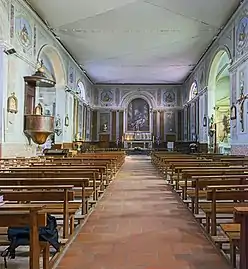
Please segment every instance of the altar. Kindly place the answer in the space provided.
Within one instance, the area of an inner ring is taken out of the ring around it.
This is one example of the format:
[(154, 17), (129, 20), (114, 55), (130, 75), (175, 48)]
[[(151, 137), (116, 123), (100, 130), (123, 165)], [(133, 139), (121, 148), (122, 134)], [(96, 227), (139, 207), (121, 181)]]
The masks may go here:
[(123, 138), (124, 146), (125, 149), (132, 149), (136, 148), (147, 149), (152, 149), (152, 145), (153, 141), (152, 140), (152, 134), (149, 132), (135, 131), (137, 132), (129, 132), (125, 133)]

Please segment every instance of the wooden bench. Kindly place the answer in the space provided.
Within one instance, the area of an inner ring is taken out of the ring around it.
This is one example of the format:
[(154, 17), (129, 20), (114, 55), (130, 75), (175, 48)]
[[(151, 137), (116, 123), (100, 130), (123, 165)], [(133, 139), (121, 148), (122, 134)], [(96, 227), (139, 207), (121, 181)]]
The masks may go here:
[(208, 186), (225, 185), (244, 185), (247, 183), (248, 175), (211, 175), (207, 176), (194, 176), (191, 178), (191, 182), (192, 190), (187, 190), (187, 194), (191, 200), (192, 205), (192, 209), (191, 207), (193, 213), (198, 214), (199, 212), (199, 198), (207, 200), (206, 199), (207, 193), (206, 189)]
[[(5, 200), (9, 202), (29, 203), (32, 201), (42, 201), (45, 205), (47, 201), (52, 201), (54, 202), (59, 201), (63, 201), (63, 238), (67, 238), (69, 234), (69, 202), (74, 200), (74, 192), (72, 191), (73, 185), (44, 185), (40, 186), (36, 185), (27, 186), (23, 185), (24, 186), (0, 186), (0, 195), (3, 195)], [(53, 213), (53, 209), (57, 207), (52, 205), (54, 204), (50, 204), (44, 209), (46, 213)]]
[(248, 226), (248, 207), (235, 207), (234, 210), (234, 221), (240, 224), (240, 244), (239, 242), (240, 250), (240, 269), (248, 269), (248, 254), (247, 256), (248, 250), (248, 236), (247, 232)]
[[(14, 227), (27, 226), (27, 224), (30, 228), (30, 240), (29, 269), (40, 269), (40, 259), (39, 261), (40, 254), (39, 231), (39, 226), (46, 226), (46, 213), (39, 212), (44, 209), (44, 205), (30, 205), (26, 204), (6, 205), (5, 204), (0, 206), (0, 227), (6, 227), (10, 226)], [(47, 251), (49, 251), (49, 246), (47, 243), (43, 249), (43, 269), (49, 269), (49, 256), (47, 256)]]
[(93, 186), (89, 188), (89, 182), (88, 184), (85, 188), (85, 195), (88, 197), (93, 196), (95, 202), (96, 201), (98, 200), (98, 194), (97, 184), (96, 182), (98, 178), (99, 182), (99, 186), (100, 190), (103, 183), (101, 178), (100, 177), (100, 173), (98, 169), (86, 169), (72, 168), (68, 168), (65, 166), (61, 167), (53, 166), (49, 167), (41, 166), (43, 167), (28, 169), (30, 168), (18, 168), (10, 169), (10, 174), (16, 174), (12, 176), (10, 175), (6, 175), (6, 173), (5, 172), (3, 176), (0, 172), (0, 177), (23, 177), (23, 175), (36, 178), (35, 177), (39, 178), (43, 177), (60, 178), (64, 177), (71, 178), (87, 178), (88, 180), (93, 182)]
[[(51, 186), (58, 185), (64, 185), (69, 184), (75, 186), (73, 187), (77, 187), (81, 188), (81, 211), (82, 215), (87, 214), (88, 210), (87, 205), (87, 201), (85, 197), (85, 189), (84, 187), (86, 182), (88, 182), (88, 179), (76, 178), (35, 178), (29, 177), (25, 178), (21, 178), (17, 177), (19, 178), (8, 178), (7, 180), (3, 178), (0, 178), (0, 185), (3, 186), (34, 186), (39, 185), (37, 186), (46, 185), (44, 186), (53, 185)], [(61, 210), (59, 211), (59, 210), (57, 211), (61, 214), (63, 214), (63, 207), (60, 206)]]
[(182, 172), (182, 180), (184, 181), (184, 185), (182, 194), (182, 198), (186, 200), (187, 198), (187, 194), (188, 182), (190, 182), (191, 183), (193, 175), (196, 179), (197, 176), (203, 176), (226, 175), (235, 175), (248, 173), (248, 169), (246, 169), (242, 167), (214, 167), (208, 166), (210, 167), (205, 167), (201, 168), (199, 167), (196, 169), (183, 169)]
[[(243, 202), (248, 199), (248, 185), (223, 185), (221, 186), (209, 186), (207, 190), (207, 200), (211, 200), (211, 206), (209, 211), (210, 215), (211, 223), (211, 235), (216, 235), (216, 215), (217, 213), (221, 214), (232, 213), (234, 209), (234, 207), (238, 206), (239, 203), (241, 207), (242, 206), (248, 206), (248, 203)], [(225, 202), (223, 205), (223, 201), (229, 201)], [(218, 204), (218, 201), (222, 201), (220, 202)], [(230, 201), (234, 201), (232, 202), (228, 202)], [(238, 202), (235, 201), (240, 201)]]

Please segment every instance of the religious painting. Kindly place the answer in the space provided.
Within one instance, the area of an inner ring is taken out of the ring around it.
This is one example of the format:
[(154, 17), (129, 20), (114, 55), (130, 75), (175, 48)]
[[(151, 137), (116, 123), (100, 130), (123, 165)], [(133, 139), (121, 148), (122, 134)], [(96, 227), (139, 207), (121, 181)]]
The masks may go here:
[(174, 91), (170, 90), (169, 91), (165, 91), (163, 95), (163, 104), (166, 106), (174, 106), (176, 102), (176, 95)]
[(18, 38), (20, 42), (24, 47), (28, 48), (32, 46), (32, 29), (30, 25), (30, 24), (26, 18), (22, 17), (17, 17), (15, 23), (15, 27)]
[(127, 117), (127, 127), (128, 131), (149, 131), (149, 106), (147, 102), (143, 99), (141, 98), (136, 98), (130, 102), (128, 106)]
[(110, 115), (109, 113), (100, 113), (100, 132), (107, 132), (109, 131)]
[(248, 17), (246, 16), (240, 20), (240, 21), (237, 28), (237, 45), (237, 49), (238, 51), (242, 50), (247, 42), (248, 26)]
[(112, 103), (114, 99), (114, 96), (112, 91), (110, 90), (103, 90), (100, 95), (101, 104), (102, 103), (106, 103), (104, 104), (108, 103)]
[(7, 112), (16, 114), (18, 111), (18, 103), (17, 96), (16, 98), (14, 91), (11, 95), (11, 96), (8, 97), (7, 102)]
[(172, 112), (166, 112), (165, 115), (165, 133), (175, 133), (176, 131), (175, 117), (175, 113), (171, 111)]
[(191, 134), (195, 134), (196, 132), (196, 104), (194, 101), (191, 106)]
[(69, 66), (68, 71), (68, 84), (69, 88), (75, 89), (76, 87), (76, 71), (74, 67), (75, 66)]
[(78, 107), (78, 129), (79, 137), (82, 138), (83, 128), (83, 108), (82, 104), (79, 104)]

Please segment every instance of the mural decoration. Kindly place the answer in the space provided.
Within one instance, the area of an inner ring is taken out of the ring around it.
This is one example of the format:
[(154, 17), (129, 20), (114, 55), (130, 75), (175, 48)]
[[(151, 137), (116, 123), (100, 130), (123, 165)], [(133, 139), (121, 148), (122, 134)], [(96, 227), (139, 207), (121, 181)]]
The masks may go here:
[(190, 91), (189, 101), (195, 98), (198, 94), (198, 86), (196, 81), (194, 81), (191, 86)]
[(33, 53), (35, 57), (37, 50), (37, 29), (35, 24), (34, 29), (34, 34), (33, 49)]
[(161, 104), (161, 89), (158, 89), (157, 92), (157, 105), (160, 106)]
[(120, 89), (118, 88), (116, 88), (115, 93), (115, 103), (118, 105), (120, 102)]
[(26, 48), (30, 48), (32, 45), (32, 29), (27, 19), (23, 17), (17, 17), (15, 21), (15, 25), (16, 33), (18, 37), (18, 39), (22, 46)]
[(74, 88), (75, 80), (76, 76), (75, 72), (75, 68), (71, 66), (70, 65), (68, 72), (68, 84), (70, 88)]
[(174, 133), (176, 132), (175, 121), (175, 113), (173, 112), (169, 112), (165, 113), (165, 133)]
[(248, 30), (248, 16), (244, 16), (240, 21), (237, 28), (237, 49), (238, 51), (242, 51), (245, 46), (247, 42)]
[(127, 117), (127, 127), (128, 131), (149, 131), (149, 106), (147, 102), (143, 99), (141, 98), (136, 98), (130, 102), (128, 106)]
[(165, 91), (163, 95), (163, 103), (165, 106), (172, 107), (176, 105), (176, 95), (174, 91), (170, 90), (166, 91)]
[(100, 95), (100, 98), (101, 104), (107, 106), (113, 103), (114, 99), (114, 96), (113, 91), (109, 90), (103, 90)]
[(10, 38), (13, 38), (14, 36), (15, 19), (15, 9), (13, 4), (11, 4), (10, 19)]

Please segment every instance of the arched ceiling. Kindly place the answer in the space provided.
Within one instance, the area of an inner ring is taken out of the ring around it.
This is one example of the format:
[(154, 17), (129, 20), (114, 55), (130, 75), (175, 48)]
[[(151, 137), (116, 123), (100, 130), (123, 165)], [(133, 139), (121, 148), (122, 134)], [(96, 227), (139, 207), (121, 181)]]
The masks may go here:
[(47, 21), (49, 25), (59, 37), (61, 41), (82, 67), (94, 83), (104, 84), (135, 83), (153, 84), (170, 83), (182, 83), (194, 67), (210, 43), (237, 7), (240, 0), (135, 0), (106, 0), (102, 1), (96, 0), (27, 0), (43, 19)]

